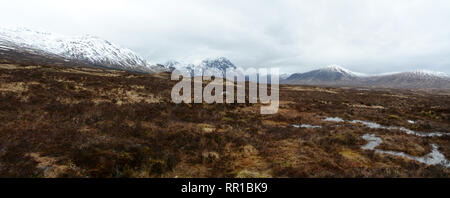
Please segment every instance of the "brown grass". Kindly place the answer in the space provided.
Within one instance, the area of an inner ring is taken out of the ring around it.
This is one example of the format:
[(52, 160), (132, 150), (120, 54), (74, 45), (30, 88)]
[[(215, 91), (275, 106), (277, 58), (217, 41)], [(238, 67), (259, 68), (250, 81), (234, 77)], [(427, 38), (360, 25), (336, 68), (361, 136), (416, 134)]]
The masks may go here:
[[(260, 115), (260, 104), (173, 104), (170, 99), (170, 91), (175, 82), (169, 80), (169, 74), (149, 75), (89, 68), (72, 68), (41, 66), (32, 67), (0, 64), (0, 177), (449, 177), (449, 170), (440, 166), (430, 166), (396, 157), (378, 154), (360, 149), (366, 142), (360, 137), (366, 133), (374, 133), (385, 141), (379, 148), (404, 152), (413, 155), (421, 156), (429, 152), (431, 143), (439, 144), (441, 153), (450, 158), (450, 137), (419, 138), (396, 131), (373, 129), (349, 123), (336, 124), (322, 121), (326, 116), (373, 121), (387, 126), (394, 125), (425, 132), (438, 131), (448, 132), (450, 125), (450, 98), (446, 95), (415, 91), (397, 90), (381, 90), (365, 91), (363, 95), (359, 90), (301, 86), (281, 86), (279, 113), (271, 115)], [(293, 128), (290, 124), (308, 124), (323, 126), (317, 129)], [(418, 120), (416, 125), (407, 124), (407, 119)]]

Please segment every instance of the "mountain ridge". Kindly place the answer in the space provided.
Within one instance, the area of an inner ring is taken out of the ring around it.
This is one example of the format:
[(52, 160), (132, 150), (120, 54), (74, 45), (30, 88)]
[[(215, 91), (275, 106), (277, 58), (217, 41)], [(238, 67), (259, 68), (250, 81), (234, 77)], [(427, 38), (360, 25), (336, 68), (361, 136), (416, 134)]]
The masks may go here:
[(218, 57), (214, 58), (208, 58), (204, 59), (199, 63), (198, 64), (186, 63), (173, 60), (167, 61), (166, 63), (162, 64), (165, 68), (172, 69), (185, 70), (190, 73), (191, 73), (192, 76), (200, 74), (204, 76), (210, 76), (214, 74), (219, 73), (223, 76), (225, 75), (227, 69), (237, 69), (237, 67), (228, 59), (224, 57)]
[(398, 72), (386, 74), (370, 75), (353, 72), (340, 66), (333, 65), (328, 67), (318, 69), (303, 73), (295, 73), (280, 82), (283, 84), (314, 85), (341, 86), (350, 86), (373, 87), (400, 88), (425, 88), (450, 89), (450, 77), (445, 73), (426, 70), (417, 70), (402, 72)]
[(131, 50), (120, 46), (108, 41), (92, 35), (74, 36), (67, 36), (45, 32), (36, 31), (26, 28), (18, 28), (14, 29), (4, 28), (0, 28), (0, 46), (3, 50), (7, 49), (12, 50), (20, 50), (27, 51), (31, 53), (37, 53), (46, 56), (51, 55), (63, 57), (69, 61), (80, 61), (89, 64), (106, 68), (149, 73), (159, 72), (158, 68), (154, 66), (146, 60), (142, 58)]

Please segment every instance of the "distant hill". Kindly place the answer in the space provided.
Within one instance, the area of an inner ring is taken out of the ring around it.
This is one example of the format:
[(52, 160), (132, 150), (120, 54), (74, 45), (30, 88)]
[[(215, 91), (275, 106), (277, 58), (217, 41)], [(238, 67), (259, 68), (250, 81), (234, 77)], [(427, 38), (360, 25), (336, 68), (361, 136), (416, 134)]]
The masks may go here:
[(339, 66), (332, 66), (303, 73), (296, 73), (281, 81), (282, 84), (313, 85), (340, 86), (349, 86), (372, 87), (398, 88), (419, 89), (427, 89), (431, 88), (438, 89), (450, 89), (450, 80), (449, 76), (443, 73), (423, 70), (419, 70), (408, 72), (401, 72), (397, 73), (373, 76), (370, 76), (354, 72), (348, 70)]
[(355, 73), (336, 65), (331, 66), (315, 70), (304, 73), (297, 73), (293, 74), (284, 80), (282, 80), (282, 83), (289, 84), (298, 84), (317, 85), (340, 84), (353, 81), (359, 79), (359, 74)]
[(357, 82), (361, 85), (368, 86), (379, 87), (408, 88), (412, 89), (421, 88), (429, 88), (446, 89), (450, 89), (450, 78), (446, 75), (441, 73), (433, 72), (422, 70), (416, 70), (418, 71), (404, 72), (398, 73), (371, 77), (360, 79), (360, 82)]

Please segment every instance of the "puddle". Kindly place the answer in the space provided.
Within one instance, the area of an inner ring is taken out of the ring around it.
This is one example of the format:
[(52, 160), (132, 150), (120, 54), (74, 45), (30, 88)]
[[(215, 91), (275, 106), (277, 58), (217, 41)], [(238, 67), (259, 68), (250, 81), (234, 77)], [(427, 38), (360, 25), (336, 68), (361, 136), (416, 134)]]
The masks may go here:
[[(383, 143), (382, 139), (374, 134), (366, 134), (361, 137), (368, 142), (360, 148), (366, 150), (374, 150), (376, 153), (385, 154), (402, 157), (420, 162), (429, 165), (441, 165), (450, 168), (450, 161), (446, 159), (444, 155), (440, 153), (436, 144), (432, 144), (432, 152), (424, 156), (419, 157), (415, 156), (409, 155), (403, 152), (389, 151), (382, 150), (380, 149), (376, 149), (379, 145)], [(377, 123), (373, 122), (358, 120), (353, 120), (349, 123), (358, 124), (362, 124), (369, 128), (376, 129), (399, 130), (408, 134), (414, 135), (422, 137), (430, 137), (437, 136), (450, 135), (450, 133), (444, 133), (438, 132), (426, 133), (414, 131), (403, 127), (389, 126), (391, 127), (381, 125)], [(293, 124), (290, 126), (297, 128), (322, 128), (322, 126), (318, 126), (306, 124)], [(322, 120), (324, 121), (335, 122), (346, 122), (342, 118), (336, 117), (328, 117)]]
[(398, 128), (396, 127), (393, 129), (397, 129), (404, 132), (408, 134), (411, 134), (422, 137), (437, 137), (435, 136), (440, 137), (446, 135), (450, 135), (450, 133), (434, 132), (428, 133), (418, 132), (402, 127)]
[(297, 125), (299, 124), (293, 124), (290, 126), (297, 128), (322, 128), (322, 126), (317, 126), (306, 124)]
[(375, 136), (375, 134), (366, 134), (361, 137), (368, 142), (367, 144), (361, 147), (362, 149), (369, 150), (373, 150), (383, 142), (381, 138)]
[(368, 142), (367, 143), (367, 144), (361, 147), (362, 149), (369, 150), (373, 150), (377, 153), (383, 154), (387, 154), (406, 158), (408, 159), (417, 161), (428, 165), (441, 165), (450, 168), (450, 161), (447, 160), (443, 154), (439, 152), (438, 147), (437, 145), (433, 144), (432, 145), (432, 152), (424, 156), (420, 157), (412, 156), (405, 153), (404, 152), (388, 151), (383, 150), (379, 149), (374, 149), (378, 146), (383, 142), (381, 138), (375, 136), (375, 134), (366, 134), (361, 137)]
[[(440, 137), (446, 135), (450, 135), (450, 133), (436, 132), (432, 132), (428, 133), (415, 131), (408, 129), (404, 127), (390, 126), (384, 126), (374, 122), (358, 120), (353, 120), (349, 123), (357, 124), (359, 123), (364, 125), (369, 128), (374, 129), (380, 129), (395, 130), (399, 130), (406, 133), (406, 134), (415, 135), (421, 137)], [(341, 118), (337, 117), (328, 117), (324, 119), (322, 120), (324, 121), (339, 122), (343, 122), (345, 121)]]
[(345, 121), (341, 118), (337, 117), (328, 117), (324, 119), (323, 120), (323, 121), (338, 122), (343, 122)]

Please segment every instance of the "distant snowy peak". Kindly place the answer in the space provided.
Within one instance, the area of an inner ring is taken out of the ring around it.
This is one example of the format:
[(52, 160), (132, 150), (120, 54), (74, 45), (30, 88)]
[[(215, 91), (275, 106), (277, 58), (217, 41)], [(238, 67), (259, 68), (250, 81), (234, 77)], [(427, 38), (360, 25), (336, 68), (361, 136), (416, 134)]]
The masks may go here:
[(320, 68), (320, 70), (324, 70), (338, 72), (349, 72), (350, 74), (350, 71), (346, 69), (341, 66), (337, 65), (331, 65), (324, 67)]
[(297, 84), (295, 83), (304, 84), (311, 84), (315, 85), (328, 84), (333, 84), (340, 81), (348, 81), (353, 80), (359, 78), (359, 75), (344, 68), (336, 65), (330, 66), (314, 70), (304, 73), (296, 73), (291, 75), (287, 78), (281, 81), (288, 84)]
[(144, 72), (152, 72), (153, 70), (149, 63), (129, 49), (123, 48), (108, 41), (94, 36), (88, 35), (72, 37), (45, 32), (36, 31), (25, 28), (20, 28), (12, 29), (0, 28), (0, 43), (13, 43), (15, 47), (19, 46), (19, 47), (32, 50), (40, 50), (52, 54), (58, 55), (70, 60), (84, 61), (94, 65), (108, 68)]
[(167, 68), (172, 69), (180, 69), (193, 68), (196, 66), (193, 64), (191, 64), (180, 61), (172, 60), (170, 60), (168, 61), (163, 64), (161, 65), (163, 65)]
[(236, 69), (236, 67), (231, 61), (224, 57), (220, 57), (218, 58), (212, 58), (204, 59), (204, 60), (197, 64), (190, 64), (182, 62), (171, 60), (163, 64), (166, 68), (172, 68), (180, 70), (185, 70), (189, 72), (193, 75), (200, 75), (209, 76), (213, 74), (214, 73), (220, 73), (224, 75), (226, 70), (229, 69)]
[(319, 71), (332, 72), (341, 73), (343, 74), (357, 77), (358, 76), (367, 76), (366, 74), (355, 72), (349, 70), (341, 66), (337, 65), (329, 65), (331, 66), (324, 67), (319, 69)]
[(236, 69), (236, 67), (231, 61), (224, 57), (218, 57), (220, 58), (210, 59), (206, 59), (201, 62), (199, 66), (205, 69), (206, 68), (213, 68), (218, 69), (222, 71), (224, 71), (227, 69)]
[(182, 64), (179, 62), (174, 60), (170, 60), (168, 61), (163, 64), (161, 65), (163, 65), (167, 68), (176, 68), (180, 66)]

